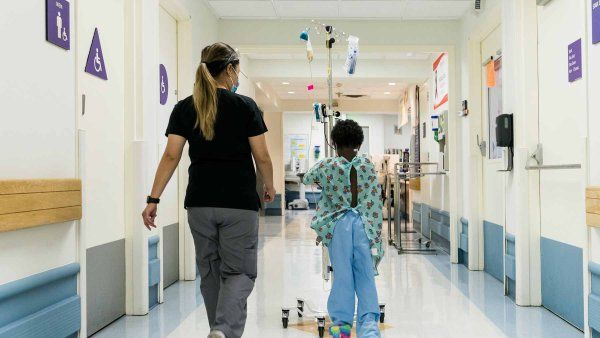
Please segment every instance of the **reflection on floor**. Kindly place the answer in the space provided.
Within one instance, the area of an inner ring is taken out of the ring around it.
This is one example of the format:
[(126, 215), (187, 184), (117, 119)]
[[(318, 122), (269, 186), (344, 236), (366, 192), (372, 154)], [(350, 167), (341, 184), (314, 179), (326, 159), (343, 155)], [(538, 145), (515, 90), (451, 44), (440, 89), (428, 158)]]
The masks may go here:
[[(553, 337), (560, 338), (583, 337), (582, 333), (543, 308), (530, 308), (518, 307), (509, 299), (503, 296), (502, 283), (482, 272), (469, 272), (464, 266), (450, 264), (447, 256), (398, 255), (395, 251), (389, 250), (380, 266), (381, 276), (377, 278), (380, 300), (386, 302), (386, 330), (381, 333), (383, 338), (452, 337)], [(261, 337), (317, 337), (314, 333), (306, 332), (306, 325), (298, 325), (297, 318), (292, 315), (289, 329), (283, 330), (281, 323), (281, 305), (294, 307), (296, 297), (303, 297), (321, 309), (325, 309), (328, 291), (321, 278), (321, 250), (315, 245), (313, 232), (309, 227), (311, 212), (291, 212), (285, 217), (268, 217), (261, 220), (259, 263), (259, 278), (248, 305), (248, 318), (244, 337), (256, 338)], [(209, 331), (205, 311), (195, 282), (183, 282), (166, 289), (165, 303), (154, 308), (147, 317), (124, 317), (93, 337), (205, 337)]]

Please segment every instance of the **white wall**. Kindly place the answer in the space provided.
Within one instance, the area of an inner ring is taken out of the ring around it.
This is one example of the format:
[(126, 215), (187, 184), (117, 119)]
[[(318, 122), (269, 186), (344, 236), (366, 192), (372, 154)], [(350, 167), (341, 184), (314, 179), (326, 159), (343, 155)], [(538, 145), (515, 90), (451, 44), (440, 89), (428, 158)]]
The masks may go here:
[[(600, 44), (591, 44), (591, 20), (588, 20), (587, 34), (588, 34), (588, 61), (587, 65), (588, 85), (588, 90), (587, 94), (588, 100), (588, 119), (587, 132), (589, 139), (588, 152), (589, 156), (588, 161), (588, 186), (600, 186), (600, 133), (595, 126), (600, 126), (600, 114), (598, 114), (600, 107), (600, 96), (596, 94), (600, 89), (600, 63), (596, 61), (600, 59)], [(589, 228), (590, 238), (590, 261), (600, 262), (600, 229), (596, 228)], [(586, 15), (589, 17), (591, 9), (588, 5)]]
[(409, 124), (405, 124), (401, 129), (401, 135), (395, 134), (395, 126), (398, 125), (398, 118), (394, 115), (383, 115), (384, 142), (384, 150), (390, 148), (403, 149), (410, 148), (411, 132), (411, 127)]
[[(3, 94), (0, 103), (0, 156), (3, 164), (0, 168), (0, 179), (63, 178), (75, 178), (77, 165), (76, 149), (75, 76), (75, 59), (76, 39), (71, 35), (71, 50), (67, 51), (45, 41), (45, 6), (37, 2), (24, 1), (11, 4), (9, 10), (0, 11), (0, 21), (3, 27), (10, 27), (10, 31), (19, 34), (5, 34), (3, 41), (7, 49), (2, 58), (0, 90)], [(0, 234), (0, 265), (2, 269), (0, 284), (21, 278), (76, 261), (77, 250), (76, 221)], [(70, 31), (75, 33), (74, 6), (71, 2)]]
[[(353, 113), (347, 115), (347, 119), (353, 119), (362, 126), (368, 126), (370, 135), (370, 153), (373, 155), (380, 154), (384, 154), (385, 149), (392, 148), (409, 148), (410, 144), (410, 132), (408, 126), (403, 127), (403, 135), (394, 135), (394, 126), (397, 122), (397, 116), (389, 114), (368, 114)], [(292, 113), (288, 112), (284, 113), (283, 124), (284, 143), (286, 135), (295, 134), (305, 134), (311, 136), (311, 120), (312, 122), (312, 137), (309, 149), (309, 165), (313, 165), (315, 161), (312, 155), (315, 144), (321, 146), (321, 158), (324, 158), (324, 141), (323, 128), (321, 123), (314, 122), (314, 118), (313, 114), (305, 113)], [(284, 156), (284, 161), (290, 161)]]
[[(111, 0), (100, 3), (94, 2), (83, 2), (78, 5), (77, 17), (78, 39), (79, 46), (77, 54), (78, 101), (84, 94), (86, 98), (86, 108), (85, 115), (78, 114), (78, 128), (85, 130), (86, 140), (86, 168), (85, 195), (86, 247), (92, 247), (124, 238), (125, 234), (124, 223), (124, 79), (124, 8), (123, 0)], [(84, 72), (90, 46), (95, 27), (98, 29), (108, 80), (101, 79)], [(81, 102), (77, 108), (81, 110)]]
[(192, 63), (195, 69), (200, 63), (201, 52), (204, 47), (218, 41), (219, 34), (218, 29), (218, 20), (212, 13), (204, 1), (192, 0), (181, 0), (183, 4), (190, 14), (192, 23)]

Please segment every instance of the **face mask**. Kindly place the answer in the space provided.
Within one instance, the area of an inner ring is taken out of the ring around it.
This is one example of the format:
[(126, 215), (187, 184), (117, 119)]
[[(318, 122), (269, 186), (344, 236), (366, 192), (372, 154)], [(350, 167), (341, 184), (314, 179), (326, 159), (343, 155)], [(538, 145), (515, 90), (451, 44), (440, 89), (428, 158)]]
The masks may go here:
[(231, 92), (236, 93), (236, 92), (239, 87), (239, 78), (238, 81), (238, 85), (235, 84), (237, 83), (233, 81), (230, 75), (229, 78), (232, 82)]

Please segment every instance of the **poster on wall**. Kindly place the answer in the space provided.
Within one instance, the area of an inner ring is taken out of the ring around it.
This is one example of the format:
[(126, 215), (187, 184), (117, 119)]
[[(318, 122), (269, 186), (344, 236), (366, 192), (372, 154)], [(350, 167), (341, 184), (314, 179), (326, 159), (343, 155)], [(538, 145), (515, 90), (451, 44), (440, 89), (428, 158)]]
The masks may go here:
[(448, 57), (447, 53), (442, 53), (436, 60), (433, 65), (433, 70), (434, 102), (434, 110), (436, 110), (446, 103), (448, 102), (448, 87), (449, 83), (448, 74)]
[(95, 28), (91, 44), (86, 63), (85, 72), (105, 80), (107, 80), (107, 74), (101, 45), (98, 30), (99, 29)]
[(580, 39), (568, 45), (568, 76), (569, 82), (573, 82), (583, 77), (582, 64), (582, 40)]
[(168, 76), (166, 68), (163, 64), (159, 64), (159, 82), (160, 104), (164, 106), (167, 102), (168, 98)]
[(592, 15), (591, 13), (592, 19), (591, 17), (592, 23), (592, 40), (593, 44), (596, 44), (600, 42), (600, 0), (591, 0), (592, 6)]
[(296, 158), (302, 160), (307, 159), (309, 150), (308, 147), (308, 135), (304, 134), (291, 134), (287, 136), (287, 141), (286, 143), (289, 150), (289, 158)]
[(64, 0), (46, 0), (46, 40), (55, 45), (66, 50), (70, 50), (70, 5), (68, 1)]

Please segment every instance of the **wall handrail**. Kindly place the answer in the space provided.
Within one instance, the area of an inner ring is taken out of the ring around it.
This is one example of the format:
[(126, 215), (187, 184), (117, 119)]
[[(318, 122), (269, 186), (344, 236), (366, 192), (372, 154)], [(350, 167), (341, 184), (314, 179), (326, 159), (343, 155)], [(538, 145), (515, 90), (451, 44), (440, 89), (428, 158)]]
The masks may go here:
[(581, 164), (563, 164), (559, 165), (539, 165), (529, 166), (529, 165), (524, 168), (527, 170), (550, 170), (571, 169), (581, 169)]
[(30, 180), (0, 180), (0, 233), (51, 224), (80, 220), (82, 216), (82, 195), (81, 180), (77, 179), (32, 179)]

